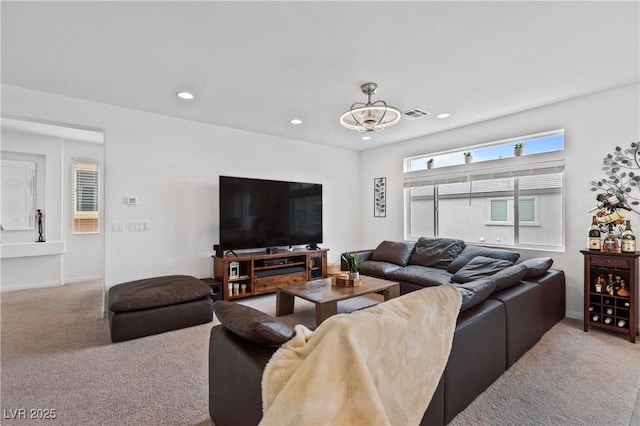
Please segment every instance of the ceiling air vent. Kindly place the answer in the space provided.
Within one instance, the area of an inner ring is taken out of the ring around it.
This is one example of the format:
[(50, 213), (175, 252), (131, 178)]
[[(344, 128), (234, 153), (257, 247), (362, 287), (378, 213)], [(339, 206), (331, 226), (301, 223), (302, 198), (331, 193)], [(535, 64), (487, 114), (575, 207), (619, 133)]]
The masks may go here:
[(419, 108), (415, 108), (404, 112), (403, 114), (406, 119), (413, 120), (426, 116), (430, 115), (430, 113)]

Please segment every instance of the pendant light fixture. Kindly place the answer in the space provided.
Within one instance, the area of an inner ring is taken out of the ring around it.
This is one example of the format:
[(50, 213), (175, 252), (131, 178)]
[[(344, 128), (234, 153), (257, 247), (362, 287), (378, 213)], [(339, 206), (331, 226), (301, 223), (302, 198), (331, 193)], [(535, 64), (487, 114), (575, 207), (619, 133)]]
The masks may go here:
[(354, 103), (349, 110), (340, 116), (340, 123), (343, 127), (361, 132), (379, 131), (396, 124), (400, 121), (402, 114), (400, 110), (387, 104), (381, 100), (374, 102), (371, 101), (371, 95), (375, 93), (377, 89), (377, 84), (369, 82), (362, 85), (361, 89), (364, 94), (368, 96), (368, 103)]

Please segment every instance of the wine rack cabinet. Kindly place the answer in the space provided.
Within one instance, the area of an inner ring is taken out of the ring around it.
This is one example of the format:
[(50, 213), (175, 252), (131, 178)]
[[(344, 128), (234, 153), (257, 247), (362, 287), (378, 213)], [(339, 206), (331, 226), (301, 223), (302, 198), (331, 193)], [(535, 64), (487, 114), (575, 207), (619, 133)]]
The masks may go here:
[(638, 259), (640, 252), (632, 253), (609, 253), (586, 250), (580, 250), (584, 257), (584, 331), (588, 333), (590, 326), (628, 334), (630, 342), (635, 343), (637, 333), (638, 269)]

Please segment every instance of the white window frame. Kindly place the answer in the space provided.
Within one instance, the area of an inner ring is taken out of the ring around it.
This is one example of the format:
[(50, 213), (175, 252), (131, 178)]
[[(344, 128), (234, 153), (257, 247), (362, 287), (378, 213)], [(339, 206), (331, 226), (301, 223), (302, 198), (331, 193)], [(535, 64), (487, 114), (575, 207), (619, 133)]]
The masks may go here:
[[(469, 180), (496, 179), (502, 177), (512, 177), (552, 173), (564, 173), (564, 151), (549, 152), (525, 156), (498, 159), (475, 163), (450, 166), (439, 168), (408, 171), (407, 165), (411, 159), (419, 157), (428, 157), (428, 155), (409, 157), (404, 159), (404, 238), (410, 241), (416, 240), (416, 237), (411, 235), (411, 188), (423, 186), (436, 186), (448, 183), (461, 182)], [(510, 249), (518, 248), (537, 250), (561, 252), (565, 252), (565, 235), (567, 227), (564, 219), (566, 199), (564, 177), (561, 192), (562, 201), (560, 222), (562, 226), (560, 244), (523, 244), (519, 242), (519, 234), (518, 230), (520, 226), (541, 226), (539, 212), (539, 201), (535, 207), (536, 223), (521, 222), (514, 229), (514, 245), (491, 244), (482, 242), (483, 245), (502, 247)], [(434, 236), (439, 236), (438, 223), (438, 212), (436, 207), (434, 215)], [(564, 135), (564, 128), (556, 131), (540, 133), (536, 135), (557, 133)], [(517, 183), (513, 193), (516, 200), (519, 195)], [(525, 194), (524, 199), (532, 197)], [(485, 211), (485, 219), (489, 217)], [(437, 207), (437, 190), (436, 192), (436, 205)]]
[[(485, 225), (490, 226), (514, 226), (515, 204), (514, 197), (492, 197), (487, 199), (487, 205)], [(519, 220), (519, 226), (541, 226), (539, 219), (539, 203), (538, 196), (529, 196), (520, 196), (519, 198), (518, 209), (520, 201), (529, 200), (534, 200), (534, 220), (532, 221)], [(492, 212), (492, 201), (507, 201), (507, 221), (500, 221), (492, 220), (491, 214)]]
[[(463, 164), (463, 154), (471, 153), (473, 158), (473, 153), (477, 150), (481, 151), (485, 148), (500, 146), (512, 146), (517, 143), (525, 143), (547, 137), (559, 135), (564, 135), (564, 129), (558, 129), (522, 136), (509, 138), (490, 142), (482, 143), (455, 149), (442, 151), (428, 154), (423, 154), (404, 158), (403, 163), (403, 170), (405, 173), (418, 172), (429, 170), (426, 165), (428, 159), (434, 159), (435, 168), (430, 170), (430, 174), (447, 173), (451, 169), (458, 167)], [(497, 158), (476, 159), (465, 167), (474, 166), (479, 163), (510, 160), (514, 158), (525, 162), (537, 160), (530, 158), (559, 151), (551, 151), (529, 154), (525, 148), (522, 156), (514, 157), (509, 156)], [(454, 155), (459, 161), (449, 165), (445, 164), (438, 164), (438, 159), (442, 156), (449, 158)], [(424, 160), (425, 164), (424, 168), (412, 168), (412, 162)]]
[[(99, 234), (101, 227), (101, 206), (102, 202), (101, 195), (101, 166), (99, 162), (94, 160), (90, 160), (72, 159), (71, 163), (72, 197), (72, 203), (71, 234), (78, 235)], [(97, 210), (93, 211), (81, 211), (77, 210), (78, 204), (77, 191), (78, 181), (77, 183), (78, 173), (78, 164), (91, 164), (96, 166), (96, 204)], [(76, 219), (96, 219), (96, 229), (92, 231), (78, 231), (76, 227)]]

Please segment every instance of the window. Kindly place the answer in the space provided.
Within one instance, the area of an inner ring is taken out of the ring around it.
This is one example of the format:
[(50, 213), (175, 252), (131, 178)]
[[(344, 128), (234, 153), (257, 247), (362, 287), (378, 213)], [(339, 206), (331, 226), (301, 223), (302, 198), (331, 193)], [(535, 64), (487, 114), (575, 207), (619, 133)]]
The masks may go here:
[[(497, 141), (465, 148), (461, 150), (443, 152), (407, 158), (404, 166), (406, 172), (461, 165), (465, 163), (465, 153), (470, 153), (474, 163), (538, 154), (560, 151), (564, 151), (564, 130), (555, 130), (547, 132)], [(516, 150), (516, 146), (521, 147)]]
[[(512, 225), (514, 220), (514, 198), (496, 198), (494, 199), (488, 199), (486, 225)], [(520, 198), (518, 204), (519, 220), (520, 226), (539, 226), (537, 219), (537, 210), (538, 201), (537, 197), (532, 197), (528, 198)]]
[(479, 164), (462, 164), (445, 168), (438, 171), (425, 169), (405, 172), (405, 238), (412, 241), (422, 236), (457, 238), (476, 244), (548, 250), (563, 250), (564, 244), (563, 151), (556, 151), (528, 157), (496, 159)]
[(73, 228), (72, 232), (76, 234), (99, 233), (99, 200), (100, 196), (99, 185), (99, 164), (94, 162), (73, 160), (72, 164), (73, 168), (72, 172), (73, 180)]

